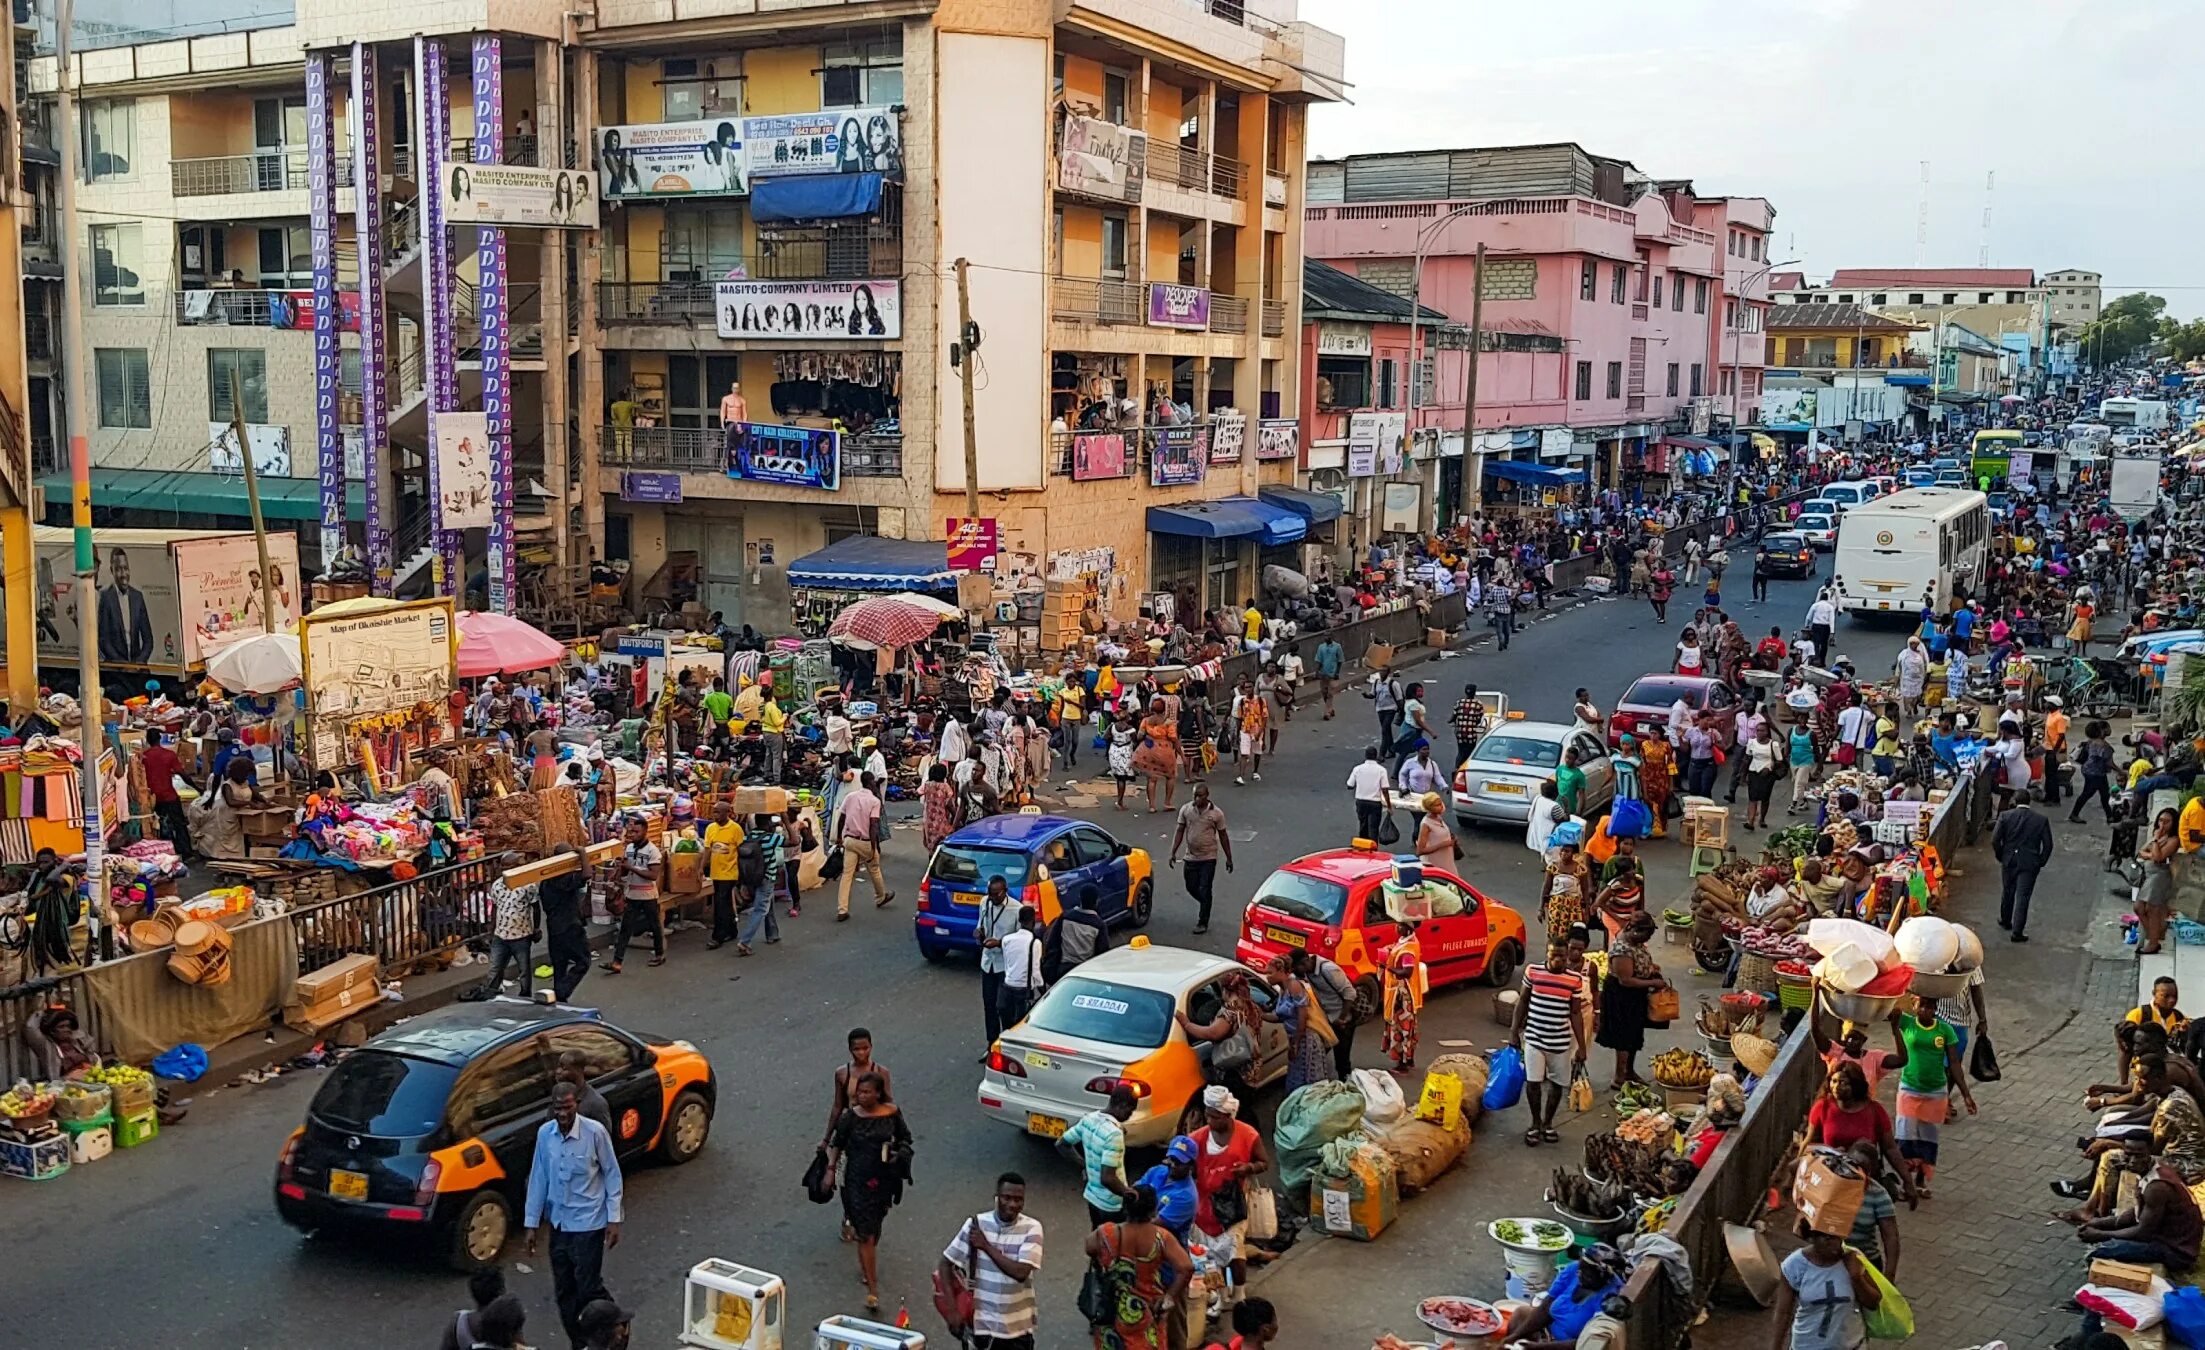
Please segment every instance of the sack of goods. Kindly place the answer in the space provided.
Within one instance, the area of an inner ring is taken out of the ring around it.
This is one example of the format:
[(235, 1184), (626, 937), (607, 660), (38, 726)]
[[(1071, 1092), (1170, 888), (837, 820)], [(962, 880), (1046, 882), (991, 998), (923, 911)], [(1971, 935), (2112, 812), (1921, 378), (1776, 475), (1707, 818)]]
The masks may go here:
[(1333, 1236), (1371, 1241), (1395, 1220), (1400, 1195), (1394, 1163), (1383, 1148), (1355, 1133), (1326, 1144), (1311, 1183), (1309, 1214), (1314, 1227)]

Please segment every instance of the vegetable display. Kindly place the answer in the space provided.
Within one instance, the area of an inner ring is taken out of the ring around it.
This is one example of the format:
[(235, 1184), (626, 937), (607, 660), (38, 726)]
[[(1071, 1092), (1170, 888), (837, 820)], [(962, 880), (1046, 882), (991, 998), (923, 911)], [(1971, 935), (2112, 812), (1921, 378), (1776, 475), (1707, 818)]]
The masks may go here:
[(1615, 1108), (1619, 1116), (1628, 1119), (1648, 1109), (1658, 1110), (1666, 1107), (1666, 1099), (1658, 1089), (1650, 1084), (1634, 1082), (1624, 1084), (1616, 1090), (1614, 1101)]
[(1652, 1063), (1655, 1080), (1666, 1087), (1687, 1089), (1704, 1088), (1711, 1080), (1714, 1073), (1713, 1064), (1707, 1055), (1702, 1052), (1680, 1048), (1672, 1048), (1657, 1055)]
[(1488, 1235), (1507, 1246), (1545, 1251), (1558, 1251), (1570, 1245), (1573, 1235), (1566, 1226), (1550, 1220), (1528, 1219), (1502, 1219), (1489, 1224)]
[(1666, 1143), (1674, 1124), (1665, 1112), (1649, 1111), (1630, 1116), (1617, 1131), (1587, 1136), (1584, 1145), (1585, 1169), (1640, 1194), (1660, 1194), (1658, 1147)]
[(1621, 1184), (1595, 1182), (1581, 1173), (1565, 1168), (1557, 1168), (1552, 1175), (1552, 1183), (1548, 1193), (1549, 1199), (1572, 1215), (1595, 1220), (1610, 1219), (1621, 1215), (1629, 1198), (1628, 1190)]

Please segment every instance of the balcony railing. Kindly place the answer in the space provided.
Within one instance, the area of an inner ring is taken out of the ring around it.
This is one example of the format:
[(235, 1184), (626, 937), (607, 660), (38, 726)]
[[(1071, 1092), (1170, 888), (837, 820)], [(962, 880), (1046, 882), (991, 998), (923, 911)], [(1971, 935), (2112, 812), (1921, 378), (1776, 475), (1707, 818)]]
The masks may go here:
[(181, 288), (173, 291), (174, 322), (182, 326), (236, 326), (269, 327), (272, 308), (267, 290), (257, 289), (198, 288)]
[(1279, 337), (1284, 334), (1286, 326), (1286, 306), (1282, 300), (1264, 300), (1262, 311), (1262, 335), (1266, 337)]
[[(308, 153), (304, 148), (255, 151), (249, 154), (206, 158), (177, 159), (171, 162), (173, 196), (188, 197), (306, 189), (309, 185)], [(352, 163), (349, 157), (339, 157), (335, 163), (338, 186), (350, 186), (353, 180)]]
[(1249, 301), (1243, 297), (1226, 296), (1212, 293), (1209, 304), (1209, 330), (1215, 333), (1245, 334), (1248, 330)]
[(599, 282), (597, 290), (599, 325), (636, 324), (712, 325), (714, 321), (714, 283), (706, 280)]
[[(509, 135), (503, 138), (501, 149), (501, 162), (506, 165), (525, 166), (539, 166), (540, 141), (538, 137)], [(448, 157), (454, 161), (471, 162), (474, 157), (474, 137), (462, 137), (451, 140)]]
[(54, 438), (51, 434), (33, 431), (29, 437), (33, 472), (40, 475), (58, 472), (61, 467)]
[(1120, 325), (1137, 325), (1145, 322), (1147, 310), (1147, 283), (1132, 280), (1056, 277), (1051, 284), (1051, 308), (1053, 317), (1064, 321)]
[(1206, 192), (1225, 197), (1238, 197), (1246, 175), (1246, 166), (1237, 160), (1188, 149), (1174, 143), (1151, 138), (1147, 143), (1147, 180), (1152, 184), (1161, 184), (1188, 191)]
[(765, 280), (862, 280), (901, 277), (903, 269), (903, 229), (900, 221), (867, 220), (759, 228), (759, 254), (746, 264), (750, 277)]
[[(1138, 477), (1151, 459), (1158, 435), (1165, 427), (1159, 424), (1050, 432), (1049, 470), (1053, 476), (1072, 477), (1075, 472), (1075, 443), (1082, 435), (1122, 435), (1125, 440), (1124, 459), (1117, 473), (1099, 472), (1092, 463), (1086, 476), (1089, 480)], [(1189, 423), (1174, 424), (1174, 429), (1204, 428), (1210, 425), (1210, 420), (1205, 418)]]
[(51, 317), (45, 314), (29, 313), (25, 315), (25, 350), (28, 358), (34, 360), (50, 360), (53, 356), (52, 332), (53, 328)]
[[(625, 430), (608, 425), (600, 427), (600, 462), (606, 467), (651, 469), (717, 475), (725, 473), (724, 435), (719, 428), (639, 427)], [(902, 473), (902, 439), (900, 429), (877, 428), (867, 432), (846, 434), (843, 440), (842, 472), (848, 477), (900, 477)]]

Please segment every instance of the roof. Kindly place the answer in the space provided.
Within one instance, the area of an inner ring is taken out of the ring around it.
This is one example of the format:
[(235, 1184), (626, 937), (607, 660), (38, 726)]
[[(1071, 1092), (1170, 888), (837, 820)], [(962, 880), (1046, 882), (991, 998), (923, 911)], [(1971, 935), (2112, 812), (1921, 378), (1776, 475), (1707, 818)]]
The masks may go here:
[(994, 845), (1025, 848), (1047, 840), (1083, 822), (1067, 817), (1048, 815), (998, 814), (957, 829), (945, 842), (972, 845)]
[[(1305, 258), (1303, 312), (1305, 318), (1353, 319), (1374, 322), (1410, 323), (1412, 310), (1410, 300), (1314, 258)], [(1418, 322), (1446, 323), (1450, 317), (1439, 310), (1417, 305)]]
[(1080, 963), (1074, 974), (1081, 977), (1105, 979), (1152, 988), (1183, 988), (1224, 971), (1246, 969), (1237, 961), (1200, 951), (1151, 943), (1145, 946), (1119, 945)]
[(1805, 274), (1800, 271), (1787, 270), (1772, 273), (1768, 280), (1767, 291), (1774, 292), (1806, 289)]
[(1560, 742), (1569, 737), (1576, 729), (1576, 725), (1549, 721), (1519, 720), (1504, 723), (1494, 729), (1494, 733), (1513, 737)]
[(1786, 330), (1841, 330), (1871, 332), (1902, 332), (1921, 331), (1927, 327), (1888, 317), (1855, 304), (1802, 304), (1773, 306), (1767, 313), (1765, 329), (1771, 332)]
[(503, 997), (484, 1003), (459, 1004), (418, 1016), (372, 1040), (369, 1047), (461, 1067), (489, 1048), (508, 1039), (543, 1027), (579, 1022), (603, 1023), (596, 1011), (564, 1005), (545, 1005)]
[[(209, 471), (94, 467), (91, 472), (91, 493), (94, 506), (179, 515), (206, 515), (249, 521), (250, 509), (242, 478)], [(319, 481), (315, 478), (263, 476), (258, 483), (262, 514), (268, 521), (316, 521), (320, 519)], [(63, 472), (39, 479), (50, 502), (66, 501), (71, 494), (71, 474)], [(356, 481), (347, 484), (346, 512), (349, 520), (365, 519), (364, 484)]]
[(1383, 849), (1371, 851), (1341, 848), (1305, 855), (1284, 865), (1284, 870), (1317, 876), (1343, 884), (1353, 885), (1372, 879), (1390, 876), (1393, 868), (1393, 856)]
[(956, 586), (956, 574), (948, 568), (946, 542), (886, 538), (873, 535), (851, 535), (786, 564), (784, 579), (789, 586), (861, 590), (948, 590)]
[(2035, 285), (2035, 274), (2027, 268), (1869, 268), (1865, 269), (1838, 269), (1828, 285), (1835, 287), (1902, 286), (1907, 285), (2029, 288)]

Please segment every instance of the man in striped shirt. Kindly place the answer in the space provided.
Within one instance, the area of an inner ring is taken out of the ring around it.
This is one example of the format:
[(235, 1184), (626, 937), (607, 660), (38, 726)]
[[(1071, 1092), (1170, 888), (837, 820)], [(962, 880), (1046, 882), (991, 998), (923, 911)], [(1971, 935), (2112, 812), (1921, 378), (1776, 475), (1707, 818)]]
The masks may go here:
[(1043, 1259), (1043, 1228), (1038, 1221), (1023, 1214), (1025, 1183), (1020, 1173), (1006, 1172), (997, 1179), (994, 1211), (969, 1219), (942, 1255), (939, 1268), (945, 1282), (952, 1276), (973, 1290), (973, 1314), (970, 1343), (977, 1350), (1034, 1350), (1037, 1306), (1032, 1281)]
[(1525, 1134), (1526, 1145), (1560, 1142), (1553, 1120), (1575, 1073), (1582, 1070), (1590, 1037), (1586, 978), (1581, 963), (1585, 929), (1573, 928), (1565, 941), (1549, 945), (1545, 966), (1529, 968), (1521, 988), (1509, 1043), (1523, 1056), (1533, 1125)]

